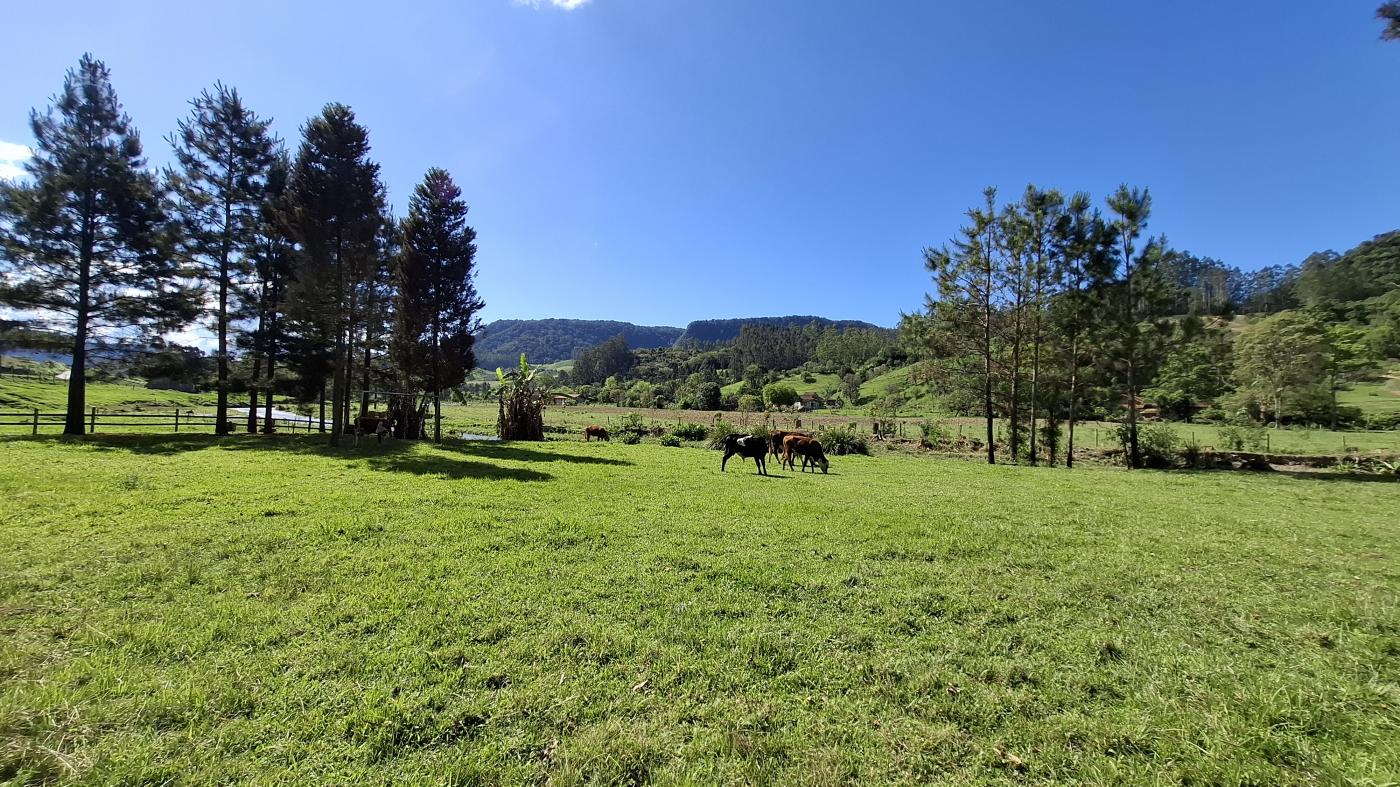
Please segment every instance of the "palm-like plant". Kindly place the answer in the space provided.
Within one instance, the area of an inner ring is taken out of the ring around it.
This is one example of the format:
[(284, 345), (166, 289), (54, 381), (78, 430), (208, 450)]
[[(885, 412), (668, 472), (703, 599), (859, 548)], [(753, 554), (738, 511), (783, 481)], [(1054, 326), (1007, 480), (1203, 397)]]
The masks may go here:
[(521, 354), (519, 369), (506, 372), (498, 366), (497, 373), (499, 384), (498, 399), (499, 403), (498, 436), (503, 440), (544, 440), (543, 416), (550, 390), (548, 376), (537, 377), (536, 370), (529, 367), (525, 354)]

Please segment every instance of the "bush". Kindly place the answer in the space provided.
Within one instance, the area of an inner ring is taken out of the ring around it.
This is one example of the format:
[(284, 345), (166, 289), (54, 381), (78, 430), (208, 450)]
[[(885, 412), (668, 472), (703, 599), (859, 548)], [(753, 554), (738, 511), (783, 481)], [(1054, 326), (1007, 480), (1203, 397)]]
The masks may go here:
[(1261, 425), (1254, 422), (1239, 426), (1230, 426), (1222, 427), (1218, 432), (1221, 449), (1235, 451), (1257, 451), (1263, 449), (1266, 443), (1266, 429)]
[(923, 448), (934, 449), (942, 447), (951, 442), (951, 432), (940, 422), (929, 420), (925, 420), (919, 424), (920, 432), (920, 441)]
[(1368, 414), (1361, 420), (1361, 424), (1365, 429), (1372, 430), (1389, 430), (1400, 429), (1400, 413), (1381, 413), (1377, 412)]
[(628, 413), (620, 418), (616, 426), (611, 431), (622, 443), (630, 445), (638, 443), (650, 430), (641, 416), (635, 413)]
[(777, 407), (786, 407), (797, 403), (800, 397), (792, 386), (775, 383), (764, 387), (763, 392), (764, 401), (770, 406)]
[(860, 454), (869, 455), (869, 447), (865, 436), (856, 430), (855, 426), (824, 426), (818, 430), (816, 437), (827, 453), (835, 455)]
[(1203, 449), (1193, 436), (1181, 449), (1180, 455), (1184, 463), (1187, 468), (1197, 468), (1202, 467), (1204, 454)]
[(709, 448), (717, 450), (722, 449), (726, 438), (739, 432), (729, 424), (723, 421), (718, 421), (708, 430), (709, 442)]
[[(1174, 428), (1166, 424), (1156, 424), (1145, 427), (1139, 427), (1138, 434), (1139, 449), (1143, 465), (1148, 468), (1163, 469), (1172, 467), (1177, 461), (1181, 440)], [(1120, 424), (1116, 430), (1116, 435), (1126, 454), (1130, 449), (1130, 440), (1131, 432), (1128, 424)]]
[(669, 434), (661, 438), (660, 443), (662, 446), (671, 447), (677, 447), (681, 446), (682, 442), (680, 438), (674, 434)]
[(761, 412), (763, 409), (763, 402), (760, 396), (746, 395), (738, 397), (737, 409), (742, 412)]
[(691, 422), (684, 422), (676, 425), (670, 432), (678, 439), (685, 441), (704, 441), (710, 431), (705, 425)]

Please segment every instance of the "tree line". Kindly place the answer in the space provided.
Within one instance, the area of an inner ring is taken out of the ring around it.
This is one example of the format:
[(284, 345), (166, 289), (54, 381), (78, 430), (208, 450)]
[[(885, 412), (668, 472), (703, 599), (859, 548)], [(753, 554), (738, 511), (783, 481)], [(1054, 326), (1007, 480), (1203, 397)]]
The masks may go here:
[(246, 106), (236, 89), (218, 83), (190, 101), (191, 110), (168, 138), (173, 164), (159, 172), (147, 165), (140, 135), (117, 99), (106, 65), (85, 54), (46, 110), (30, 113), (36, 146), (25, 179), (0, 185), (0, 302), (19, 313), (18, 325), (68, 336), (72, 355), (65, 434), (83, 434), (87, 359), (96, 344), (151, 347), (162, 335), (204, 320), (217, 341), (215, 380), (219, 433), (229, 432), (230, 359), (236, 345), (253, 363), (248, 431), (257, 430), (258, 392), (264, 393), (264, 431), (271, 431), (271, 387), (279, 364), (294, 370), (304, 400), (324, 398), (329, 384), (333, 445), (351, 423), (356, 388), (360, 416), (369, 412), (371, 391), (388, 387), (401, 436), (423, 436), (428, 405), (434, 412), (434, 439), (440, 438), (440, 392), (461, 383), (474, 366), (473, 341), (483, 303), (475, 288), (476, 244), (460, 189), (445, 170), (432, 168), (414, 190), (402, 220), (392, 215), (365, 128), (346, 105), (331, 102), (301, 127), (300, 145), (291, 155), (265, 119)]
[[(1123, 420), (1122, 437), (1129, 466), (1142, 466), (1139, 426), (1143, 415), (1189, 418), (1208, 406), (1228, 411), (1217, 415), (1263, 421), (1308, 420), (1339, 425), (1338, 392), (1400, 353), (1400, 232), (1381, 237), (1345, 255), (1317, 253), (1300, 265), (1248, 274), (1171, 248), (1164, 236), (1147, 234), (1153, 203), (1149, 191), (1122, 186), (1098, 207), (1088, 195), (1029, 186), (1017, 201), (1001, 204), (995, 189), (987, 189), (956, 238), (923, 254), (935, 287), (921, 312), (904, 316), (902, 339), (919, 348), (946, 400), (963, 410), (976, 409), (985, 421), (987, 461), (998, 461), (997, 419), (1007, 420), (1005, 448), (1013, 461), (1073, 463), (1075, 428), (1087, 411)], [(1239, 310), (1266, 315), (1241, 327), (1229, 319)]]

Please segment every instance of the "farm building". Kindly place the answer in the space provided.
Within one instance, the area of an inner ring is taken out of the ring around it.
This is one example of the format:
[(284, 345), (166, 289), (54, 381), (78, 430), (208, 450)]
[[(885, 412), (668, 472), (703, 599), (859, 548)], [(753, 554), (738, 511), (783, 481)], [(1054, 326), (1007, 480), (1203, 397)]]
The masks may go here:
[(552, 397), (552, 401), (555, 406), (570, 406), (578, 404), (579, 400), (579, 395), (570, 393), (562, 393), (555, 393)]
[(798, 406), (802, 411), (808, 411), (827, 408), (827, 401), (817, 393), (802, 393), (799, 399)]

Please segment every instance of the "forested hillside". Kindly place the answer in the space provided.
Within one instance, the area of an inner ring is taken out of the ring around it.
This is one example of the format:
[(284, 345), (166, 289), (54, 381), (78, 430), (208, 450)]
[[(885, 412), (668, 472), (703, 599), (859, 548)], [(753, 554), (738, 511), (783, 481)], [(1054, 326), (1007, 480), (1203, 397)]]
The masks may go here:
[(621, 334), (632, 348), (650, 348), (670, 346), (683, 332), (680, 328), (664, 326), (641, 326), (626, 322), (599, 320), (556, 319), (534, 320), (498, 320), (484, 326), (476, 341), (475, 350), (478, 365), (486, 368), (507, 367), (518, 362), (521, 353), (525, 353), (532, 363), (548, 363), (571, 359), (579, 352)]
[(747, 325), (765, 325), (775, 327), (801, 327), (813, 323), (823, 327), (834, 327), (841, 331), (850, 328), (878, 329), (879, 326), (856, 320), (833, 320), (821, 317), (792, 315), (794, 316), (699, 320), (691, 322), (677, 341), (677, 344), (707, 344), (731, 342), (739, 337), (741, 329)]

